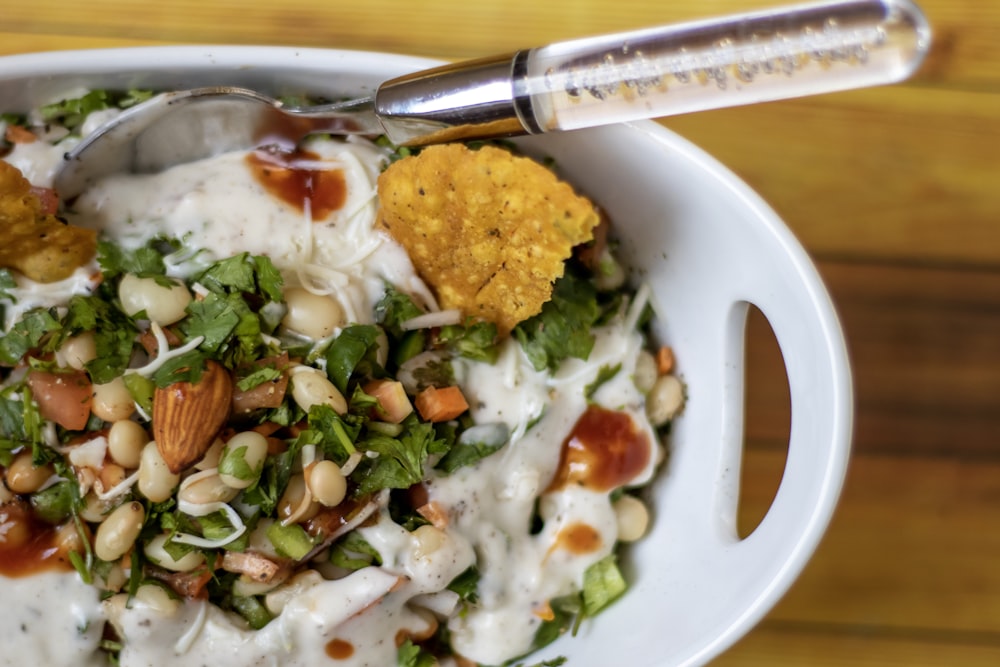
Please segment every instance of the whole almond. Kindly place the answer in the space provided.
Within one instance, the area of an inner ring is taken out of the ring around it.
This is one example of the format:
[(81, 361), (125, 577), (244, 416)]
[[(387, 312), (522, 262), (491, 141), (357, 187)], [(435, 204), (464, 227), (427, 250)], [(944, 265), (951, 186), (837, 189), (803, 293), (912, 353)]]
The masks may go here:
[(177, 474), (202, 459), (230, 415), (233, 390), (232, 380), (227, 370), (215, 361), (208, 361), (201, 377), (197, 383), (179, 382), (155, 390), (153, 402), (152, 429), (157, 448), (171, 472)]

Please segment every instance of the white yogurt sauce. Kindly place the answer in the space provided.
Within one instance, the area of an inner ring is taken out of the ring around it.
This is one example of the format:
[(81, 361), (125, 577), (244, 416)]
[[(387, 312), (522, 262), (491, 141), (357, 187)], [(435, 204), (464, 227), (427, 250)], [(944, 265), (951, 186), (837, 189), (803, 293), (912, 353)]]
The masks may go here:
[[(2, 581), (5, 608), (0, 626), (3, 665), (29, 654), (50, 667), (87, 665), (96, 645), (103, 616), (124, 636), (121, 666), (274, 665), (311, 667), (329, 661), (326, 644), (336, 638), (350, 643), (352, 653), (333, 662), (346, 667), (386, 667), (396, 663), (397, 637), (419, 635), (431, 624), (428, 608), (446, 614), (456, 601), (442, 590), (473, 563), (481, 573), (478, 606), (446, 619), (456, 651), (477, 662), (497, 665), (528, 651), (547, 600), (579, 589), (585, 569), (610, 553), (617, 538), (617, 523), (607, 495), (573, 485), (544, 495), (540, 507), (545, 527), (535, 536), (530, 531), (536, 497), (547, 488), (557, 468), (562, 444), (589, 403), (583, 389), (594, 380), (602, 367), (621, 364), (621, 370), (592, 397), (601, 405), (635, 414), (635, 424), (649, 426), (642, 414), (643, 399), (631, 379), (641, 338), (619, 319), (600, 329), (589, 361), (568, 361), (553, 378), (534, 370), (516, 343), (508, 339), (495, 366), (461, 359), (456, 368), (477, 423), (504, 422), (512, 432), (511, 442), (501, 451), (448, 477), (429, 472), (428, 497), (453, 513), (442, 547), (424, 556), (412, 534), (392, 522), (385, 511), (376, 524), (359, 530), (381, 554), (384, 564), (316, 585), (295, 596), (276, 619), (260, 631), (248, 631), (242, 621), (202, 602), (187, 602), (167, 615), (137, 601), (127, 608), (119, 596), (98, 606), (95, 593), (71, 574)], [(311, 146), (328, 168), (342, 169), (348, 186), (345, 205), (316, 223), (259, 186), (241, 154), (225, 155), (146, 176), (117, 175), (99, 184), (78, 199), (72, 222), (99, 229), (125, 246), (137, 247), (157, 235), (180, 237), (188, 248), (206, 250), (212, 260), (244, 252), (268, 255), (290, 282), (336, 295), (353, 322), (369, 322), (386, 280), (434, 305), (433, 299), (400, 246), (374, 228), (374, 191), (381, 156), (370, 144), (321, 141)], [(583, 523), (594, 529), (600, 546), (581, 555), (559, 548), (559, 534), (565, 527)], [(82, 272), (22, 304), (49, 305), (90, 287)], [(7, 160), (34, 166), (35, 184), (48, 184), (54, 162), (21, 144)], [(656, 454), (630, 484), (642, 484), (652, 475)], [(172, 270), (179, 275), (193, 269), (183, 262)]]
[(97, 589), (81, 581), (77, 575), (47, 572), (33, 576), (13, 579), (0, 577), (0, 598), (3, 602), (3, 610), (0, 615), (0, 666), (21, 667), (27, 663), (49, 666), (95, 667), (106, 663), (96, 652), (102, 635), (103, 619)]

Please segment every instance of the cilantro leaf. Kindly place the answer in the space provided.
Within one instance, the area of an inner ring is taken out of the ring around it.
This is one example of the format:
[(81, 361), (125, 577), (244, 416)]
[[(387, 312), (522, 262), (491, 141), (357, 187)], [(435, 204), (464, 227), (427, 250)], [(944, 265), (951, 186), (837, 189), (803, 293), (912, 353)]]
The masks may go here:
[(497, 360), (499, 349), (496, 344), (497, 336), (496, 326), (493, 322), (479, 321), (464, 325), (452, 325), (441, 327), (438, 337), (439, 341), (447, 345), (453, 352), (467, 358), (492, 364)]
[(126, 91), (93, 90), (79, 97), (66, 99), (40, 107), (40, 114), (45, 122), (57, 122), (70, 129), (74, 129), (83, 123), (87, 115), (95, 111), (113, 107), (128, 108), (148, 99), (154, 94), (150, 91), (137, 89), (130, 89)]
[(10, 295), (8, 291), (17, 287), (16, 281), (10, 270), (5, 268), (0, 268), (0, 299), (6, 299), (11, 301), (15, 301), (12, 295)]
[(267, 382), (272, 382), (281, 377), (282, 373), (280, 369), (269, 366), (265, 366), (257, 368), (237, 381), (236, 386), (241, 391), (248, 391)]
[(125, 273), (131, 273), (141, 277), (152, 277), (165, 275), (166, 269), (163, 259), (163, 253), (158, 247), (162, 242), (155, 240), (146, 245), (130, 251), (123, 248), (117, 244), (109, 241), (99, 240), (97, 246), (97, 259), (106, 281)]
[(584, 392), (585, 397), (590, 399), (602, 385), (616, 376), (621, 369), (621, 362), (613, 366), (602, 366), (599, 370), (597, 375), (594, 381), (586, 386)]
[(419, 646), (413, 643), (411, 639), (407, 638), (405, 642), (398, 647), (397, 659), (399, 667), (433, 667), (438, 664), (434, 656), (426, 652)]
[(64, 336), (74, 335), (88, 331), (93, 331), (97, 356), (85, 365), (93, 383), (104, 384), (121, 375), (128, 366), (131, 356), (137, 330), (132, 320), (100, 297), (75, 295), (69, 302), (64, 323)]
[(471, 603), (476, 603), (478, 600), (478, 584), (480, 577), (480, 573), (474, 564), (467, 569), (452, 580), (452, 582), (446, 587), (460, 596), (461, 600)]
[(267, 300), (277, 302), (283, 299), (283, 280), (280, 273), (267, 256), (253, 256), (245, 252), (213, 263), (196, 280), (212, 291), (223, 293), (240, 292), (250, 294), (262, 294)]
[(365, 439), (358, 443), (358, 448), (378, 454), (373, 458), (365, 457), (364, 462), (359, 466), (360, 480), (357, 493), (363, 495), (386, 488), (405, 489), (423, 480), (423, 466), (431, 450), (435, 445), (436, 435), (432, 424), (420, 421), (412, 414), (404, 423), (405, 427), (398, 439), (375, 433), (369, 433)]
[(355, 570), (374, 565), (382, 565), (382, 558), (378, 551), (355, 530), (340, 538), (330, 549), (330, 560), (333, 564), (346, 569)]
[(509, 428), (504, 423), (494, 423), (474, 426), (464, 431), (459, 437), (457, 442), (437, 464), (436, 469), (440, 470), (446, 474), (450, 474), (462, 467), (471, 465), (501, 449), (506, 443), (509, 437)]
[(205, 366), (206, 358), (203, 352), (196, 349), (172, 358), (168, 360), (152, 375), (152, 379), (157, 387), (162, 389), (176, 382), (183, 382), (196, 383), (200, 379)]
[(401, 338), (406, 332), (400, 327), (401, 323), (425, 313), (420, 309), (409, 295), (399, 291), (391, 286), (387, 286), (385, 294), (375, 307), (374, 312), (376, 322), (382, 325), (394, 339)]
[(375, 353), (378, 348), (379, 329), (373, 325), (353, 325), (345, 328), (336, 339), (332, 341), (324, 353), (327, 364), (326, 368), (327, 374), (333, 383), (342, 394), (346, 394), (349, 380), (351, 376), (363, 361), (367, 362), (366, 374), (370, 373), (373, 366), (377, 365), (375, 361)]
[(583, 604), (581, 595), (577, 593), (551, 599), (549, 605), (553, 613), (552, 618), (542, 623), (537, 630), (533, 639), (531, 651), (536, 651), (550, 644), (568, 631), (576, 627), (582, 618)]
[(555, 282), (551, 299), (544, 304), (541, 312), (518, 325), (512, 332), (521, 345), (536, 370), (550, 369), (555, 370), (564, 359), (571, 357), (587, 359), (595, 341), (591, 329), (601, 315), (601, 310), (597, 302), (597, 291), (593, 284), (567, 270), (563, 277)]
[(357, 451), (354, 443), (360, 433), (360, 423), (347, 416), (343, 417), (337, 414), (330, 406), (319, 404), (311, 407), (308, 416), (309, 432), (315, 433), (316, 437), (310, 437), (311, 443), (320, 445), (326, 457), (342, 465), (353, 452)]
[(25, 314), (11, 329), (8, 333), (0, 337), (0, 362), (10, 366), (16, 365), (27, 352), (39, 346), (43, 338), (48, 334), (61, 329), (61, 324), (52, 313), (45, 309), (35, 309)]

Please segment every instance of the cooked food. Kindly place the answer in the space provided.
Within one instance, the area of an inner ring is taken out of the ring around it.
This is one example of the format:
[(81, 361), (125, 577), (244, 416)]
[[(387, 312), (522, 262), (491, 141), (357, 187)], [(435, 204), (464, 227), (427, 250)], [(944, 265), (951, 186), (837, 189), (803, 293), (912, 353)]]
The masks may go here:
[(96, 249), (96, 231), (67, 225), (50, 213), (43, 213), (40, 198), (31, 190), (31, 184), (14, 166), (0, 160), (0, 233), (3, 241), (0, 245), (0, 267), (15, 269), (32, 280), (43, 283), (50, 283), (67, 278), (78, 268), (93, 257)]
[(494, 322), (502, 336), (539, 311), (552, 294), (552, 282), (562, 275), (573, 248), (591, 240), (599, 218), (594, 205), (556, 177), (551, 170), (529, 158), (489, 145), (473, 150), (459, 143), (431, 147), (392, 164), (379, 178), (379, 222), (406, 249), (419, 275), (433, 288), (442, 307), (459, 309), (466, 316)]
[[(538, 649), (596, 614), (627, 590), (615, 556), (620, 544), (641, 538), (649, 519), (645, 501), (635, 492), (654, 476), (662, 449), (659, 435), (680, 408), (684, 395), (666, 351), (656, 354), (642, 332), (648, 309), (644, 289), (632, 292), (606, 243), (583, 247), (598, 219), (592, 204), (558, 181), (549, 169), (498, 147), (432, 149), (388, 168), (393, 148), (362, 139), (319, 137), (290, 153), (232, 152), (153, 175), (116, 175), (95, 184), (60, 213), (73, 225), (97, 235), (97, 254), (62, 279), (45, 285), (13, 266), (0, 270), (0, 477), (0, 640), (6, 653), (55, 667), (101, 664), (179, 666), (215, 659), (229, 665), (438, 665), (503, 664)], [(38, 143), (14, 145), (4, 159), (44, 189), (52, 177), (41, 165), (56, 163), (81, 126), (50, 115)], [(441, 262), (422, 264), (435, 253), (458, 260), (471, 273), (481, 253), (488, 272), (468, 284)], [(89, 96), (88, 109), (114, 114), (119, 95)], [(35, 113), (6, 122), (30, 131)], [(439, 203), (456, 192), (464, 203), (443, 205)], [(79, 110), (71, 100), (55, 108)]]

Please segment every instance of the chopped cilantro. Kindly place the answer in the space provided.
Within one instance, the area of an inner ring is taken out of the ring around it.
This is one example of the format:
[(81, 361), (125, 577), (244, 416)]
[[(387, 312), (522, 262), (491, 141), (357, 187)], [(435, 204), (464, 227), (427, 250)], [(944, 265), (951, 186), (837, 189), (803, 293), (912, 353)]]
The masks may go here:
[(359, 467), (360, 477), (357, 493), (363, 495), (386, 488), (405, 489), (421, 481), (424, 477), (423, 466), (429, 454), (440, 445), (436, 441), (436, 434), (432, 424), (419, 421), (413, 414), (404, 421), (404, 429), (398, 439), (370, 432), (367, 437), (358, 443), (359, 448), (378, 454), (373, 458), (367, 457)]
[(73, 509), (73, 482), (63, 481), (32, 494), (30, 499), (33, 512), (37, 517), (50, 524), (58, 524), (70, 517)]
[(261, 294), (271, 301), (281, 301), (283, 297), (282, 287), (283, 283), (281, 275), (269, 258), (262, 256), (253, 256), (246, 252), (221, 260), (211, 265), (196, 280), (212, 291), (223, 293), (241, 292), (249, 294)]
[(152, 375), (152, 379), (158, 388), (164, 388), (176, 382), (182, 382), (197, 383), (201, 376), (205, 367), (206, 356), (199, 350), (192, 350), (183, 354), (169, 359)]
[(491, 322), (479, 321), (469, 323), (465, 325), (451, 325), (442, 327), (438, 335), (438, 340), (447, 345), (450, 350), (459, 355), (475, 360), (492, 364), (496, 361), (499, 351), (496, 344), (497, 334), (496, 325)]
[(509, 437), (509, 428), (503, 423), (477, 425), (466, 430), (458, 437), (457, 441), (435, 467), (446, 474), (450, 474), (462, 467), (474, 464), (480, 460), (493, 454), (505, 445)]
[(593, 284), (567, 270), (563, 277), (555, 282), (551, 300), (545, 303), (540, 313), (519, 324), (512, 332), (521, 345), (536, 370), (548, 369), (555, 370), (564, 359), (571, 357), (587, 359), (594, 344), (594, 338), (591, 332), (592, 327), (602, 313), (597, 301), (597, 292)]
[(408, 638), (399, 646), (397, 657), (399, 667), (433, 667), (439, 663), (434, 656), (424, 650)]
[(345, 328), (331, 343), (324, 352), (327, 375), (341, 393), (346, 394), (349, 380), (356, 370), (368, 375), (375, 375), (377, 363), (375, 357), (378, 347), (379, 329), (373, 325), (352, 325)]
[(409, 295), (398, 290), (391, 286), (387, 286), (385, 294), (375, 307), (375, 320), (381, 324), (394, 339), (400, 339), (405, 333), (401, 327), (401, 323), (423, 314), (423, 310), (419, 308)]
[(152, 97), (151, 91), (133, 89), (124, 92), (103, 90), (93, 90), (79, 97), (66, 99), (41, 107), (40, 114), (44, 121), (52, 123), (58, 123), (70, 129), (74, 129), (83, 123), (87, 116), (93, 112), (112, 107), (127, 108)]
[(15, 301), (14, 297), (8, 291), (17, 287), (16, 281), (10, 270), (6, 268), (0, 268), (0, 299), (6, 299), (11, 301)]
[(115, 243), (101, 240), (98, 244), (98, 249), (97, 259), (106, 281), (125, 273), (130, 273), (143, 277), (164, 276), (166, 269), (163, 259), (163, 241), (155, 240), (146, 245), (131, 251), (125, 249)]
[(237, 388), (241, 391), (248, 391), (267, 382), (272, 382), (281, 377), (282, 372), (279, 368), (265, 366), (256, 369), (239, 379), (236, 384)]
[(453, 579), (447, 588), (457, 594), (461, 600), (471, 603), (476, 603), (478, 600), (478, 584), (480, 577), (480, 573), (474, 564)]
[(568, 631), (575, 629), (582, 618), (583, 604), (581, 595), (577, 593), (555, 598), (548, 602), (553, 614), (552, 618), (542, 623), (537, 630), (533, 639), (531, 651), (538, 650), (550, 644)]
[(346, 569), (355, 570), (374, 565), (382, 565), (382, 560), (379, 552), (356, 531), (352, 531), (338, 540), (330, 549), (330, 560), (333, 564)]
[(60, 329), (61, 325), (59, 321), (48, 309), (36, 309), (26, 313), (10, 330), (7, 334), (0, 337), (0, 362), (13, 367), (31, 350), (39, 346), (46, 335)]
[(611, 366), (602, 366), (599, 370), (597, 375), (594, 381), (586, 386), (584, 392), (585, 397), (590, 399), (602, 385), (616, 376), (621, 369), (621, 363)]

